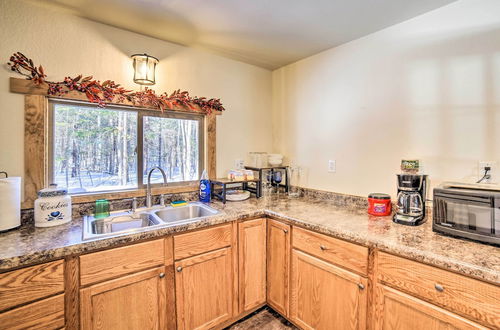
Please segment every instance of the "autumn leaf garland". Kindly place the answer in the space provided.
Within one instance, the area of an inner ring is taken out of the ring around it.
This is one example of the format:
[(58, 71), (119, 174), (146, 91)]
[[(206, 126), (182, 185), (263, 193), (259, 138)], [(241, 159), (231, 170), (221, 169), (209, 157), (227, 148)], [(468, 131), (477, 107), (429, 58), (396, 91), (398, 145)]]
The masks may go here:
[(131, 91), (122, 87), (111, 80), (107, 80), (101, 83), (99, 80), (94, 80), (92, 76), (83, 77), (81, 74), (73, 78), (66, 76), (62, 82), (54, 82), (44, 79), (47, 77), (42, 66), (35, 66), (33, 61), (20, 52), (16, 52), (10, 58), (10, 62), (7, 63), (12, 71), (22, 75), (37, 85), (47, 83), (48, 87), (47, 94), (53, 96), (62, 96), (71, 91), (77, 91), (85, 94), (87, 98), (90, 102), (96, 103), (103, 107), (110, 102), (122, 102), (126, 100), (138, 106), (151, 107), (156, 108), (161, 111), (179, 106), (185, 107), (193, 111), (198, 111), (195, 106), (198, 106), (202, 112), (209, 114), (213, 111), (224, 111), (225, 109), (219, 99), (200, 97), (191, 97), (187, 91), (183, 91), (177, 90), (170, 94), (165, 93), (158, 95), (154, 90), (147, 88), (143, 91)]

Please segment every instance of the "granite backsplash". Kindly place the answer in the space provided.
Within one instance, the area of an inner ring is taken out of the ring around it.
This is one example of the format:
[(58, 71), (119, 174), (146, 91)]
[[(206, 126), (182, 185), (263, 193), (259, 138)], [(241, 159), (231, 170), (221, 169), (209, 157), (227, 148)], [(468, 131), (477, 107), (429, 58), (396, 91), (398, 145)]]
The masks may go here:
[[(300, 197), (305, 197), (328, 201), (334, 205), (344, 207), (363, 208), (367, 208), (368, 202), (366, 197), (345, 194), (333, 192), (305, 188), (299, 187)], [(77, 218), (94, 213), (95, 209), (95, 202), (87, 202), (85, 203), (74, 203), (72, 209), (72, 214), (73, 218)], [(170, 194), (164, 194), (165, 202), (167, 205), (173, 201), (183, 200), (188, 201), (194, 201), (198, 200), (198, 191), (193, 192)], [(132, 205), (132, 198), (120, 199), (110, 200), (110, 211), (131, 209)], [(21, 211), (21, 222), (23, 226), (34, 222), (34, 209), (25, 209)], [(144, 207), (146, 198), (143, 196), (135, 198), (137, 199), (137, 207)], [(153, 204), (160, 204), (160, 195), (155, 195), (153, 198)]]

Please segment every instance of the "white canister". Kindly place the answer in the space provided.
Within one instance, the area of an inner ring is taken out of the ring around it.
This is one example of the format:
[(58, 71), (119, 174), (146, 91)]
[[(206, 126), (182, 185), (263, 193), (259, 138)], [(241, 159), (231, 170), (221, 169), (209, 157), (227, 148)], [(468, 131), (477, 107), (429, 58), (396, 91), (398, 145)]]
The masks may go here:
[(66, 223), (71, 221), (72, 210), (71, 203), (71, 198), (67, 193), (67, 189), (57, 188), (57, 184), (51, 184), (48, 188), (40, 190), (38, 193), (39, 198), (34, 202), (35, 224), (36, 227), (51, 227)]

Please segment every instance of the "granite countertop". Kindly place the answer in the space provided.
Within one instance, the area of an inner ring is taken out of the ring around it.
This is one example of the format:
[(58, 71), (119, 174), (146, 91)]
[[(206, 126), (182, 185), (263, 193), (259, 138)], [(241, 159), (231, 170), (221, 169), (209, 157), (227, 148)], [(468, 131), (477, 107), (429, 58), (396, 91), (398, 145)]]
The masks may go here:
[(392, 223), (391, 217), (376, 217), (367, 215), (365, 208), (341, 206), (333, 202), (309, 197), (289, 198), (283, 196), (281, 199), (258, 199), (253, 198), (243, 202), (229, 202), (225, 205), (219, 202), (214, 202), (209, 205), (221, 211), (220, 214), (185, 224), (170, 227), (148, 228), (138, 232), (125, 234), (99, 239), (82, 241), (82, 219), (75, 219), (70, 223), (50, 228), (37, 228), (26, 226), (0, 235), (0, 271), (56, 259), (69, 255), (79, 254), (132, 242), (243, 219), (267, 215), (293, 223), (312, 230), (402, 256), (500, 285), (500, 248), (492, 246), (444, 236), (432, 232), (430, 220), (418, 227), (410, 227)]

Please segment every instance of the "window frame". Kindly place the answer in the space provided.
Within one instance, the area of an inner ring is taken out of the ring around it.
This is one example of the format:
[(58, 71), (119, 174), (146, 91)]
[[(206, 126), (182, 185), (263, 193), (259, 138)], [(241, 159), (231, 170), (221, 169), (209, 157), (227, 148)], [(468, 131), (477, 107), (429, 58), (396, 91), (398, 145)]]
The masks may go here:
[[(116, 193), (139, 190), (147, 188), (147, 182), (144, 182), (144, 175), (142, 174), (144, 170), (144, 151), (143, 147), (144, 137), (144, 117), (169, 118), (175, 119), (194, 120), (198, 121), (198, 176), (201, 177), (203, 170), (207, 168), (205, 149), (205, 127), (206, 115), (194, 112), (192, 113), (166, 110), (162, 111), (153, 111), (138, 107), (123, 105), (111, 104), (107, 104), (106, 109), (121, 111), (133, 112), (137, 114), (137, 141), (135, 154), (137, 165), (137, 187), (121, 189), (113, 189), (73, 193), (70, 196), (86, 196), (96, 194)], [(64, 104), (79, 105), (89, 107), (99, 108), (98, 104), (83, 101), (55, 98), (48, 98), (48, 134), (47, 138), (48, 142), (47, 149), (47, 178), (49, 183), (53, 182), (54, 168), (54, 136), (55, 122), (54, 109), (56, 104)], [(167, 185), (171, 187), (179, 187), (192, 185), (198, 181), (196, 180), (189, 181), (167, 182)], [(150, 187), (162, 187), (163, 183), (152, 183)]]

